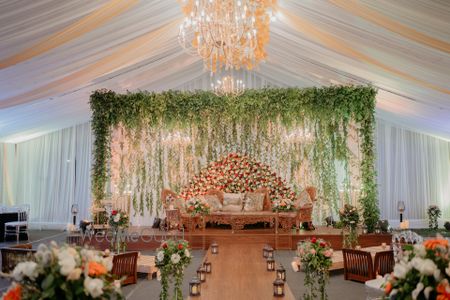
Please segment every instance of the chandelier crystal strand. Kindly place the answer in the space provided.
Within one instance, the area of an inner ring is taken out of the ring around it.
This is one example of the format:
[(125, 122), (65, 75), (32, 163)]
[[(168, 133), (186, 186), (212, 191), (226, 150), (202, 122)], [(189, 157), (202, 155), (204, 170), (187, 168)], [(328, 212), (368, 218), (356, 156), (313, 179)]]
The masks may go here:
[(205, 68), (213, 73), (225, 70), (245, 68), (251, 70), (266, 58), (265, 46), (269, 40), (269, 25), (272, 18), (276, 0), (185, 0), (180, 2), (185, 17), (183, 22), (180, 26), (179, 41), (182, 47), (189, 53), (200, 56), (203, 60)]

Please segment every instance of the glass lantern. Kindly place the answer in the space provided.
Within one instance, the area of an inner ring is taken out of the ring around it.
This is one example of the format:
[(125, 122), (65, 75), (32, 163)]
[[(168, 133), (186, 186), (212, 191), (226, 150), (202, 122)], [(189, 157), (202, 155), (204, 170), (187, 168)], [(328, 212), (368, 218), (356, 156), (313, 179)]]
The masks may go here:
[(284, 281), (286, 281), (286, 271), (284, 267), (280, 263), (280, 266), (278, 267), (276, 271), (277, 275), (276, 278), (280, 279)]
[(79, 204), (72, 204), (71, 208), (71, 212), (73, 216), (73, 225), (76, 226), (76, 215), (77, 215), (79, 210), (78, 205)]
[(266, 244), (263, 248), (263, 258), (267, 258), (268, 256), (268, 250), (269, 246), (267, 245)]
[(273, 282), (273, 295), (276, 297), (284, 297), (285, 293), (284, 292), (284, 281), (278, 278)]
[(218, 254), (218, 250), (219, 252), (218, 247), (219, 247), (217, 243), (215, 242), (214, 241), (211, 245), (211, 253), (214, 254)]
[(206, 273), (211, 273), (212, 267), (212, 266), (211, 262), (205, 261), (203, 264), (203, 268), (204, 268)]
[(368, 228), (366, 224), (365, 223), (362, 227), (362, 234), (368, 234)]
[(275, 260), (273, 258), (269, 257), (269, 259), (268, 257), (266, 263), (267, 265), (267, 271), (275, 271)]
[(403, 213), (405, 210), (405, 205), (404, 201), (398, 201), (397, 206), (397, 208), (400, 214), (400, 223), (403, 222)]
[(189, 283), (189, 295), (192, 296), (200, 296), (201, 294), (201, 281), (196, 277), (194, 277)]
[(197, 270), (197, 276), (201, 282), (205, 282), (206, 280), (206, 272), (204, 268), (203, 267), (199, 267)]
[(273, 258), (274, 256), (274, 249), (272, 247), (268, 247), (267, 252), (267, 258)]

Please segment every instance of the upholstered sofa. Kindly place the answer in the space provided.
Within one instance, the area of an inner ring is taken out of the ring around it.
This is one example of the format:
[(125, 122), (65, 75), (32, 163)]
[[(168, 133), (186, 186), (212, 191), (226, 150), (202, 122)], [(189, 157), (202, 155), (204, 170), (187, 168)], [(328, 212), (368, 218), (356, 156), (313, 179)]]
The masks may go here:
[(176, 208), (179, 212), (179, 219), (182, 226), (187, 230), (194, 230), (197, 228), (201, 228), (208, 222), (213, 223), (230, 225), (233, 231), (242, 230), (244, 226), (261, 222), (268, 223), (271, 228), (275, 228), (281, 231), (288, 231), (295, 225), (297, 226), (304, 222), (312, 225), (312, 217), (313, 203), (315, 200), (315, 187), (308, 187), (299, 195), (294, 203), (296, 210), (287, 212), (273, 212), (268, 190), (264, 188), (259, 189), (253, 192), (242, 193), (236, 194), (226, 193), (216, 190), (210, 190), (204, 195), (196, 196), (201, 200), (208, 203), (211, 209), (210, 214), (203, 217), (197, 216), (193, 216), (186, 211), (185, 205), (185, 200), (180, 198), (176, 193), (167, 189), (162, 191), (161, 197), (165, 208)]

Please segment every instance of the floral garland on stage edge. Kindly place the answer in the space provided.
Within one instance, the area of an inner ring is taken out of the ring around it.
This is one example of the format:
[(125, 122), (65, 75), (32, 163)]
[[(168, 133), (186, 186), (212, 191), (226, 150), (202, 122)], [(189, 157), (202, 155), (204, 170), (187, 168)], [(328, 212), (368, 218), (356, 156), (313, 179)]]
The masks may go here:
[(119, 209), (120, 210), (113, 210), (110, 217), (108, 222), (112, 230), (111, 249), (114, 253), (118, 253), (125, 252), (127, 247), (126, 243), (126, 239), (125, 232), (129, 225), (129, 217), (127, 213)]
[(328, 299), (326, 288), (326, 284), (328, 283), (329, 275), (329, 269), (332, 264), (332, 259), (333, 251), (327, 242), (322, 239), (318, 239), (314, 237), (310, 239), (312, 240), (301, 243), (298, 250), (298, 254), (301, 262), (302, 268), (305, 273), (304, 285), (308, 291), (304, 294), (304, 300), (311, 300), (316, 299), (318, 292), (320, 295), (320, 299), (323, 300)]
[(425, 241), (423, 244), (409, 245), (405, 245), (405, 250), (400, 253), (398, 261), (384, 286), (385, 288), (385, 295), (390, 299), (427, 299), (450, 300), (450, 252), (448, 240), (438, 236), (437, 239)]
[(169, 240), (162, 243), (160, 248), (157, 249), (157, 259), (156, 264), (161, 272), (161, 291), (159, 299), (164, 300), (168, 299), (169, 295), (168, 288), (173, 276), (175, 280), (173, 299), (183, 299), (182, 290), (182, 285), (184, 270), (191, 261), (192, 258), (189, 249), (189, 245), (187, 241), (183, 240), (176, 241), (172, 240)]
[(15, 268), (12, 273), (12, 277), (15, 282), (11, 286), (3, 296), (3, 299), (8, 300), (28, 299), (32, 300), (37, 299), (123, 299), (120, 281), (113, 279), (110, 273), (112, 266), (112, 261), (102, 257), (101, 252), (78, 248), (74, 248), (67, 245), (59, 247), (53, 241), (49, 248), (43, 244), (39, 245), (35, 257), (35, 261), (20, 262)]
[(357, 229), (359, 221), (359, 214), (357, 208), (349, 204), (345, 204), (344, 207), (339, 210), (340, 220), (342, 224), (343, 248), (355, 248), (359, 244), (358, 239), (358, 233)]
[(195, 176), (186, 187), (182, 189), (180, 196), (185, 199), (189, 199), (194, 196), (205, 194), (208, 190), (215, 189), (221, 190), (227, 193), (242, 193), (248, 191), (253, 191), (264, 186), (269, 189), (269, 195), (272, 201), (280, 199), (286, 199), (295, 200), (295, 192), (287, 185), (286, 181), (281, 178), (266, 165), (256, 161), (247, 156), (236, 153), (230, 153), (229, 155), (209, 164), (207, 167), (201, 170), (199, 175)]

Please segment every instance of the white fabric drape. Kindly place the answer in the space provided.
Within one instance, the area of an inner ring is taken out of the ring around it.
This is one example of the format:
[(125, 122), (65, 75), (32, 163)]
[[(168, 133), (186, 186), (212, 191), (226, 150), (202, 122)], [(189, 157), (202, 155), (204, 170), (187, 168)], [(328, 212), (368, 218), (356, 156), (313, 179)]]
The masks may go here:
[(381, 217), (385, 219), (394, 220), (394, 224), (398, 222), (399, 214), (397, 210), (397, 201), (404, 201), (406, 206), (405, 217), (417, 226), (426, 226), (427, 217), (426, 210), (429, 205), (436, 204), (441, 208), (443, 215), (441, 220), (450, 219), (450, 143), (446, 141), (427, 135), (409, 130), (380, 119), (378, 119), (376, 132), (378, 185), (378, 193)]
[(77, 220), (88, 217), (88, 211), (90, 204), (90, 166), (92, 147), (90, 122), (65, 129), (25, 142), (17, 144), (4, 144), (0, 153), (3, 160), (8, 162), (2, 164), (2, 183), (1, 204), (6, 205), (30, 204), (30, 223), (45, 226), (49, 224), (55, 224), (64, 225), (71, 221), (71, 204), (78, 203), (80, 211)]

